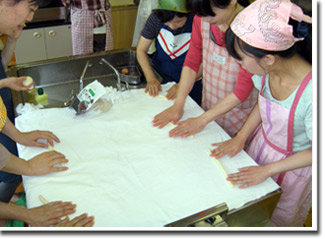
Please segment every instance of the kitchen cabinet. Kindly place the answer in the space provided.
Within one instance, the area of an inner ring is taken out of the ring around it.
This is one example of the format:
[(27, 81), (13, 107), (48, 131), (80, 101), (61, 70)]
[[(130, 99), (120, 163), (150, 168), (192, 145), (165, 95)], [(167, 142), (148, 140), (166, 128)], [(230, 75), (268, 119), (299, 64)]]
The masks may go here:
[(114, 49), (127, 49), (131, 48), (136, 19), (138, 6), (136, 5), (122, 6), (113, 6), (112, 4), (112, 18), (114, 45)]
[(17, 41), (15, 52), (16, 62), (17, 64), (36, 61), (49, 59), (66, 56), (72, 55), (71, 27), (70, 25), (62, 25), (58, 26), (46, 27), (39, 28), (27, 29), (23, 31), (20, 37)]

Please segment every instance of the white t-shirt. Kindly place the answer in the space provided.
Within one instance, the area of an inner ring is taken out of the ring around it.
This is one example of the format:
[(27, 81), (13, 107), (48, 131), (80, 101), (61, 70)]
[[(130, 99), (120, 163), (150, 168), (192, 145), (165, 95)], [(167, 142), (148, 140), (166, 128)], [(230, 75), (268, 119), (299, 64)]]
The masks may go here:
[[(310, 80), (301, 96), (296, 109), (294, 118), (293, 137), (293, 152), (298, 152), (306, 149), (311, 147), (312, 135), (312, 80)], [(265, 98), (282, 106), (288, 109), (290, 109), (292, 105), (297, 92), (299, 87), (286, 99), (282, 101), (277, 100), (272, 96), (269, 85), (269, 74), (265, 78), (265, 83), (262, 94)], [(254, 75), (252, 78), (255, 87), (260, 90), (262, 82), (262, 76)]]

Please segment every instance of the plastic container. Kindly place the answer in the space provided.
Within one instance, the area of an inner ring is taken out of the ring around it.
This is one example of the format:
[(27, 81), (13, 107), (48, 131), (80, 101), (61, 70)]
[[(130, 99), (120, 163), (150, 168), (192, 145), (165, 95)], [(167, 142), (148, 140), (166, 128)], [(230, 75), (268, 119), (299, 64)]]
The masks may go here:
[(35, 99), (35, 98), (37, 94), (37, 89), (35, 88), (31, 88), (29, 89), (25, 91), (24, 90), (25, 102), (34, 104), (36, 105), (37, 103)]
[(39, 88), (37, 91), (38, 94), (35, 97), (36, 104), (37, 103), (43, 105), (47, 105), (48, 103), (48, 95), (44, 92), (42, 88)]
[[(121, 80), (121, 82), (126, 82), (132, 85), (136, 85), (140, 83), (141, 83), (141, 74), (137, 66), (130, 65), (130, 66), (121, 67), (117, 67), (117, 69), (119, 73)], [(127, 74), (124, 74), (121, 72), (125, 70), (127, 70)]]

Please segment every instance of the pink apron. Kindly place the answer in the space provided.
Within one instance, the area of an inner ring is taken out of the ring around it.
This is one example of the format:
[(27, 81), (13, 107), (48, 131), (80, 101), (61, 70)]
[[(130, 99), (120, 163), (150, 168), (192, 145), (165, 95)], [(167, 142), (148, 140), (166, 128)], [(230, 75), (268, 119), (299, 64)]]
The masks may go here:
[[(225, 47), (219, 46), (211, 40), (210, 33), (210, 24), (201, 20), (202, 47), (203, 57), (203, 81), (202, 104), (203, 110), (208, 110), (214, 107), (219, 102), (234, 91), (239, 71), (240, 71), (240, 66), (233, 57), (232, 58)], [(232, 137), (239, 131), (246, 120), (249, 114), (257, 101), (257, 91), (253, 90), (248, 98), (242, 103), (234, 108), (226, 114), (215, 121)]]
[[(299, 87), (290, 110), (278, 104), (267, 99), (262, 96), (262, 90), (264, 86), (265, 76), (263, 79), (261, 89), (259, 96), (259, 109), (262, 120), (262, 123), (256, 131), (246, 152), (260, 165), (265, 165), (285, 158), (293, 154), (292, 148), (293, 140), (293, 128), (295, 111), (300, 98), (312, 75), (311, 71), (305, 78)], [(309, 210), (312, 188), (312, 166), (289, 171), (272, 177), (281, 187), (283, 192), (275, 210), (271, 218), (270, 225), (274, 225), (282, 227), (295, 226), (302, 226)]]
[(102, 8), (99, 10), (89, 10), (87, 5), (86, 0), (81, 0), (82, 9), (74, 7), (71, 8), (72, 37), (73, 47), (73, 55), (77, 55), (93, 53), (93, 33), (95, 18), (99, 19), (101, 22), (106, 24), (106, 42), (105, 51), (112, 50), (113, 48), (113, 36), (111, 14), (111, 7), (107, 10), (104, 9), (105, 4), (105, 0), (100, 0), (101, 6)]

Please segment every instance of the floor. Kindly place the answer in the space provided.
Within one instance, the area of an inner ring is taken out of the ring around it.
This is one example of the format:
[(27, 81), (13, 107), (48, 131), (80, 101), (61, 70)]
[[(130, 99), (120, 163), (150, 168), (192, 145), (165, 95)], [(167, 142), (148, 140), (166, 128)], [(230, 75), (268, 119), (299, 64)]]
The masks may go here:
[(304, 225), (306, 227), (312, 227), (312, 207), (309, 212), (305, 222)]

